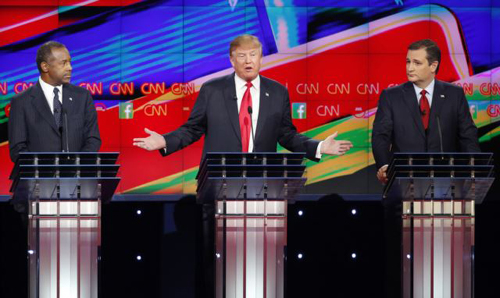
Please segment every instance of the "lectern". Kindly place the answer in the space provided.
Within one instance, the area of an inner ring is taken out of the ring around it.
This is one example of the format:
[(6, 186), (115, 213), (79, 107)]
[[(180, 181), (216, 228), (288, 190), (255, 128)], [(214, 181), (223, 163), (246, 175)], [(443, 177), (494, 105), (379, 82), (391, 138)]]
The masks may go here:
[(99, 291), (99, 267), (101, 235), (101, 203), (110, 200), (120, 180), (116, 177), (119, 167), (116, 163), (119, 153), (83, 153), (41, 152), (39, 153), (21, 153), (11, 175), (12, 182), (13, 203), (25, 205), (28, 212), (29, 294), (29, 298), (97, 298)]
[(198, 200), (204, 203), (212, 203), (215, 207), (215, 239), (216, 265), (215, 289), (217, 298), (229, 297), (234, 298), (280, 298), (284, 297), (285, 283), (285, 251), (287, 239), (287, 202), (291, 200), (303, 186), (306, 180), (303, 176), (305, 169), (303, 161), (305, 153), (208, 153), (201, 165), (198, 180)]
[(402, 200), (402, 278), (404, 298), (474, 298), (474, 244), (475, 204), (481, 204), (494, 180), (493, 153), (396, 153), (388, 169), (388, 183), (384, 191), (384, 200)]

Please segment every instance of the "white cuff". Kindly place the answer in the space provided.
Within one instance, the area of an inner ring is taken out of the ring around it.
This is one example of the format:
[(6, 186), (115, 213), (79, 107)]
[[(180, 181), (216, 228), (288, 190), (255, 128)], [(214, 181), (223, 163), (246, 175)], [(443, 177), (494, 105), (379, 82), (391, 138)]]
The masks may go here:
[(323, 142), (324, 141), (320, 141), (320, 143), (318, 144), (315, 156), (317, 159), (321, 159), (322, 156), (321, 151), (321, 146)]

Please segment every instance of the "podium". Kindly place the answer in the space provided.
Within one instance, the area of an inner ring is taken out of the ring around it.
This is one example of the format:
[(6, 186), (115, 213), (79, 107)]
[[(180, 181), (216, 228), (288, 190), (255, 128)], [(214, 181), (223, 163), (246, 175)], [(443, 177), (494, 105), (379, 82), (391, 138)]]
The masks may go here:
[(23, 152), (18, 159), (10, 177), (13, 181), (11, 189), (13, 196), (12, 203), (24, 205), (28, 212), (29, 295), (30, 298), (97, 298), (99, 291), (99, 275), (101, 232), (101, 203), (110, 200), (120, 180), (116, 177), (119, 167), (116, 163), (119, 153), (101, 153)]
[(220, 298), (226, 297), (237, 298), (249, 297), (256, 298), (282, 298), (285, 294), (285, 268), (287, 233), (287, 204), (305, 184), (306, 180), (303, 176), (305, 169), (303, 161), (305, 153), (207, 153), (199, 171), (197, 193), (199, 202), (213, 204), (215, 208), (215, 297)]
[(494, 179), (493, 153), (395, 153), (392, 161), (388, 168), (388, 182), (384, 191), (384, 200), (402, 200), (402, 286), (404, 298), (474, 298), (474, 250), (475, 204), (482, 203)]

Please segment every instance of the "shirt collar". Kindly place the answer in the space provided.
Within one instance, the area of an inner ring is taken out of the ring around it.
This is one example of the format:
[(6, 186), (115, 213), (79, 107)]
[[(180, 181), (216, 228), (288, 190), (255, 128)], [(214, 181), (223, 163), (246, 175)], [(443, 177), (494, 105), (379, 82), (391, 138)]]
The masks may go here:
[(53, 89), (56, 88), (58, 89), (60, 94), (62, 94), (62, 85), (55, 86), (55, 87), (45, 82), (40, 75), (39, 80), (40, 84), (44, 93), (49, 94), (54, 94)]
[[(246, 88), (246, 84), (247, 82), (241, 78), (235, 73), (235, 77), (236, 89), (239, 89)], [(255, 79), (251, 81), (252, 84), (255, 89), (258, 90), (260, 89), (260, 75), (258, 75)]]
[[(425, 89), (430, 98), (432, 98), (433, 93), (435, 84), (435, 80), (434, 78), (431, 82)], [(418, 87), (417, 85), (413, 84), (415, 91), (417, 95), (417, 98), (419, 98), (420, 94), (423, 89), (423, 88)]]

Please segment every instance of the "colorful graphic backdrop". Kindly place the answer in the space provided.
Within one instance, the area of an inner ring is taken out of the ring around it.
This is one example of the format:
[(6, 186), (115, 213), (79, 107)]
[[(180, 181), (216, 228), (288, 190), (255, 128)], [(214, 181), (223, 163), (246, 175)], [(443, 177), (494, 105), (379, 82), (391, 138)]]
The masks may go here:
[(35, 57), (36, 49), (47, 40), (56, 40), (66, 44), (73, 58), (73, 83), (89, 89), (94, 97), (103, 142), (102, 151), (119, 151), (122, 181), (118, 191), (123, 194), (167, 194), (195, 192), (197, 172), (204, 140), (163, 159), (157, 152), (145, 152), (132, 146), (132, 138), (145, 135), (144, 127), (163, 133), (176, 129), (187, 119), (201, 85), (211, 78), (231, 73), (227, 45), (237, 35), (247, 33), (257, 35), (263, 43), (264, 61), (262, 74), (287, 86), (291, 97), (294, 122), (300, 132), (320, 140), (338, 130), (340, 139), (352, 140), (354, 147), (345, 157), (324, 157), (320, 163), (307, 161), (307, 193), (364, 193), (377, 192), (381, 189), (374, 177), (370, 140), (373, 120), (381, 90), (405, 82), (405, 58), (407, 45), (418, 39), (431, 38), (439, 43), (443, 53), (442, 62), (438, 78), (462, 86), (468, 98), (473, 118), (479, 128), (481, 142), (493, 142), (500, 132), (500, 0), (433, 1), (321, 0), (176, 0), (166, 1), (98, 0), (79, 1), (75, 0), (4, 0), (0, 5), (0, 194), (7, 195), (10, 183), (8, 176), (13, 166), (9, 159), (7, 130), (10, 98), (30, 86), (38, 79)]

